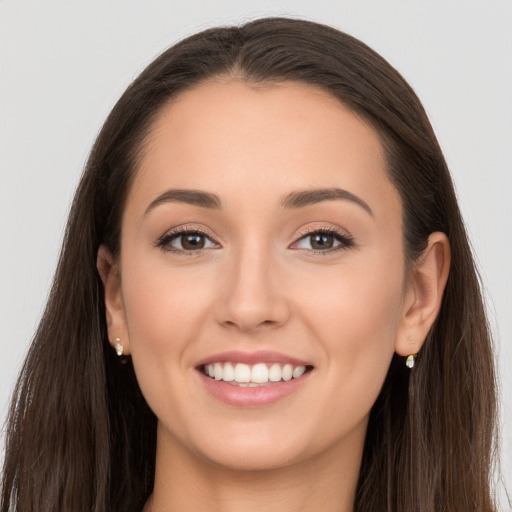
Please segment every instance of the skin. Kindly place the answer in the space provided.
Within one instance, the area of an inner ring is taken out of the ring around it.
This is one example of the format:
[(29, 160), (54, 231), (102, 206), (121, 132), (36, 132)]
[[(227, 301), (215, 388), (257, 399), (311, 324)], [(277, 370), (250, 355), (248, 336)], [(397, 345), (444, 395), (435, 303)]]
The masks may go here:
[[(105, 246), (98, 253), (98, 269), (105, 285), (106, 313), (110, 339), (120, 338), (126, 354), (131, 354), (141, 390), (158, 418), (157, 461), (154, 492), (144, 510), (231, 511), (287, 510), (338, 512), (352, 510), (369, 412), (379, 393), (394, 351), (404, 356), (418, 352), (439, 309), (449, 267), (449, 243), (442, 233), (433, 233), (423, 256), (407, 274), (402, 237), (402, 209), (399, 195), (387, 176), (382, 147), (374, 130), (331, 96), (312, 86), (293, 83), (257, 87), (227, 77), (206, 83), (181, 94), (162, 109), (146, 142), (144, 155), (128, 196), (122, 222), (121, 257), (116, 261)], [(221, 402), (206, 391), (195, 366), (201, 359), (226, 350), (273, 350), (306, 361), (315, 368), (298, 390), (274, 404), (253, 408), (235, 407)], [(335, 187), (348, 191), (369, 205), (371, 213), (355, 201), (344, 199), (325, 200), (299, 208), (284, 208), (281, 199), (293, 191)], [(153, 201), (170, 189), (200, 190), (218, 195), (222, 208), (214, 209), (175, 201), (162, 202), (147, 211)], [(177, 225), (208, 233), (206, 248), (191, 253), (182, 248), (179, 237), (161, 247), (157, 241)], [(354, 243), (339, 250), (313, 251), (308, 232), (332, 228)]]

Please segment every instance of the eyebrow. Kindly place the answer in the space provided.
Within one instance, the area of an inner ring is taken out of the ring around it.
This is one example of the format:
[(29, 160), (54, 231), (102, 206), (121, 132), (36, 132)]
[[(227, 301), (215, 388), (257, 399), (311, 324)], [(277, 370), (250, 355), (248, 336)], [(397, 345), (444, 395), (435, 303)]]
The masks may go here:
[(338, 188), (324, 188), (320, 189), (312, 189), (292, 192), (284, 197), (281, 203), (283, 207), (289, 209), (300, 208), (328, 200), (348, 200), (360, 206), (373, 217), (373, 212), (369, 205), (363, 200), (357, 196), (346, 190)]
[(221, 205), (221, 202), (218, 196), (214, 194), (197, 190), (179, 189), (170, 189), (162, 194), (152, 201), (145, 211), (145, 216), (150, 211), (159, 205), (172, 202), (179, 202), (210, 209), (220, 209)]
[[(348, 200), (360, 206), (373, 217), (373, 212), (369, 205), (363, 200), (357, 196), (346, 190), (338, 188), (324, 188), (320, 189), (310, 189), (292, 192), (283, 197), (280, 204), (287, 209), (294, 209), (304, 207), (328, 200)], [(159, 205), (174, 202), (180, 202), (209, 209), (221, 209), (221, 201), (219, 197), (212, 193), (197, 190), (181, 189), (170, 189), (162, 194), (152, 201), (145, 211), (145, 216), (150, 211)]]

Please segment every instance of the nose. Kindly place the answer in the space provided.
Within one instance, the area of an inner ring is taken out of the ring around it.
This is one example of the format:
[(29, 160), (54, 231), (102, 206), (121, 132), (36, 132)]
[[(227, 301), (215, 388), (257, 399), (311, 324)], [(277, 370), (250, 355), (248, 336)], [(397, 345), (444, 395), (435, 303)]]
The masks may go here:
[(229, 259), (228, 267), (219, 278), (221, 284), (214, 311), (217, 322), (224, 327), (236, 328), (246, 333), (259, 331), (279, 327), (286, 323), (290, 315), (289, 303), (286, 297), (284, 284), (278, 264), (270, 249), (261, 247), (261, 244), (248, 244), (245, 248), (241, 249)]

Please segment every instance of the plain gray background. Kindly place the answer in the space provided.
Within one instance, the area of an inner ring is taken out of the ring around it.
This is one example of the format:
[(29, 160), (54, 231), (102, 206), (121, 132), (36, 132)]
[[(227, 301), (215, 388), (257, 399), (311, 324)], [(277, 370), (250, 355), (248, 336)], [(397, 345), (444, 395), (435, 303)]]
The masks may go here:
[(44, 2), (0, 1), (0, 419), (4, 420), (11, 391), (49, 290), (69, 204), (89, 148), (108, 111), (131, 80), (164, 48), (186, 35), (214, 25), (236, 23), (267, 15), (289, 15), (328, 23), (363, 40), (390, 61), (413, 86), (426, 107), (454, 177), (459, 199), (485, 286), (491, 325), (496, 338), (501, 384), (502, 410), (502, 466), (507, 488), (512, 489), (512, 365), (512, 200), (512, 1), (504, 0), (414, 2), (410, 1), (261, 1), (209, 0), (183, 2), (163, 1)]

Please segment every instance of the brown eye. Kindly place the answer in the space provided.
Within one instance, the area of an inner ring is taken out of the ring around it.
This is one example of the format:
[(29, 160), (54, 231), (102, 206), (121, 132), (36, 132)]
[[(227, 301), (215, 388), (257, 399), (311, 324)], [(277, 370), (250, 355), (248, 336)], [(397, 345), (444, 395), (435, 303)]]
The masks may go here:
[(348, 249), (354, 245), (353, 239), (348, 235), (332, 230), (326, 231), (321, 230), (312, 232), (303, 236), (293, 244), (291, 245), (290, 249), (296, 249), (309, 250), (318, 253), (329, 253), (334, 252), (337, 250)]
[(195, 251), (199, 251), (206, 249), (219, 248), (219, 245), (206, 235), (197, 231), (182, 231), (164, 235), (158, 242), (157, 246), (170, 251), (173, 252), (191, 253)]
[(324, 250), (333, 249), (335, 240), (334, 236), (329, 234), (318, 233), (316, 234), (310, 235), (310, 242), (312, 249), (319, 250)]
[(195, 250), (204, 248), (205, 244), (205, 236), (200, 234), (188, 234), (184, 235), (181, 235), (181, 244), (183, 249), (188, 250)]

